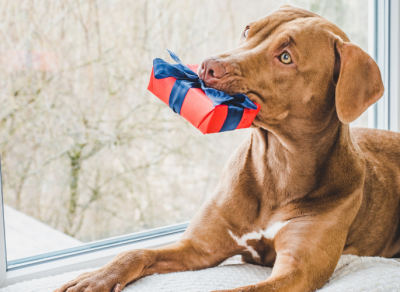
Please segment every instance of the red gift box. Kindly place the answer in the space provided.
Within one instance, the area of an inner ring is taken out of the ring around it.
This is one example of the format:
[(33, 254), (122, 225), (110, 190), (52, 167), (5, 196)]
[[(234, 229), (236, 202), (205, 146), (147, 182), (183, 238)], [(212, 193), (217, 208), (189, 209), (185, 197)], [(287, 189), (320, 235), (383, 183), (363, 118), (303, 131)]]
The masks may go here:
[[(214, 107), (212, 102), (200, 88), (190, 88), (183, 102), (180, 114), (183, 117), (204, 134), (215, 133), (220, 132), (228, 113), (228, 106), (223, 104)], [(147, 89), (150, 91), (167, 105), (169, 105), (169, 100), (170, 94), (175, 82), (177, 79), (173, 77), (169, 77), (161, 79), (156, 79), (154, 76), (154, 71), (152, 70), (150, 81)], [(260, 105), (256, 103), (257, 109), (244, 109), (242, 118), (236, 129), (249, 128), (260, 109)], [(198, 65), (187, 65), (192, 71), (197, 72)]]

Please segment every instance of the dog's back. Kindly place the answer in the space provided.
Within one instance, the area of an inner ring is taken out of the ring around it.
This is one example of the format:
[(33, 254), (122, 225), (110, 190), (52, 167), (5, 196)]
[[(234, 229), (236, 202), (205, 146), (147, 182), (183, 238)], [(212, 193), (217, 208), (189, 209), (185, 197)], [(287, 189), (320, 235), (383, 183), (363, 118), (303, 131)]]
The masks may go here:
[[(352, 133), (361, 150), (364, 154), (366, 163), (366, 172), (363, 201), (356, 219), (351, 227), (346, 245), (353, 245), (357, 242), (358, 255), (369, 255), (373, 250), (375, 255), (390, 257), (399, 256), (400, 250), (400, 133), (392, 132), (381, 130), (361, 128), (353, 128)], [(369, 232), (371, 230), (375, 231), (373, 233)]]

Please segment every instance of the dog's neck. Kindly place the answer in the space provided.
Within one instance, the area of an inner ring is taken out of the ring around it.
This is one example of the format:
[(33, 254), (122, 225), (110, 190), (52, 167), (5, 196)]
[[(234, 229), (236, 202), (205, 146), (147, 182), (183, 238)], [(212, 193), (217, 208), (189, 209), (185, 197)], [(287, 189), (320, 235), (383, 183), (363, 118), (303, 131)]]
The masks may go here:
[(352, 142), (349, 125), (341, 123), (336, 117), (331, 119), (321, 128), (313, 132), (308, 130), (304, 131), (297, 130), (296, 132), (283, 130), (269, 131), (259, 128), (255, 130), (255, 139), (259, 140), (256, 144), (260, 143), (265, 145), (267, 156), (264, 160), (271, 176), (268, 183), (271, 183), (271, 178), (277, 195), (281, 194), (280, 197), (285, 200), (289, 200), (304, 196), (308, 194), (318, 186), (318, 179), (324, 165), (333, 154), (334, 149), (338, 147), (348, 147)]

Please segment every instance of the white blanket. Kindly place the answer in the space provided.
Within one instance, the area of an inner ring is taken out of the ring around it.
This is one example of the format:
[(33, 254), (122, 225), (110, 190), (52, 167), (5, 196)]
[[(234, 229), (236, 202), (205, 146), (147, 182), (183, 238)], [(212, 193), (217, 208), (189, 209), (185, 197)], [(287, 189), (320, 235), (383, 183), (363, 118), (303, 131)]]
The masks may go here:
[[(259, 282), (268, 278), (271, 273), (270, 268), (247, 264), (240, 264), (236, 259), (229, 261), (218, 267), (197, 271), (184, 272), (161, 275), (152, 275), (139, 280), (125, 288), (123, 292), (150, 292), (207, 291), (234, 288)], [(380, 291), (384, 292), (393, 291), (400, 292), (400, 263), (395, 260), (373, 257), (359, 257), (348, 255), (343, 255), (340, 260), (332, 276), (326, 284), (318, 291), (322, 292), (345, 291), (351, 292), (360, 291)], [(56, 276), (19, 283), (0, 289), (0, 292), (35, 292), (39, 291), (43, 292), (52, 291), (66, 282), (72, 279), (84, 271), (77, 271)]]

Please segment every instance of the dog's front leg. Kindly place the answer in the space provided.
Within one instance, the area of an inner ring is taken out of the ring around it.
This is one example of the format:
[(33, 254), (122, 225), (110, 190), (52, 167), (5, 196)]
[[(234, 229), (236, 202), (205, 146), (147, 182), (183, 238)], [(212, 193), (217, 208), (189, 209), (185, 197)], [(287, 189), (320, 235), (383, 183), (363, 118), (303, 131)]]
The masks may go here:
[(162, 248), (155, 249), (133, 250), (122, 253), (116, 256), (110, 263), (98, 270), (83, 274), (54, 291), (57, 292), (63, 292), (67, 291), (80, 292), (86, 291), (107, 292), (120, 292), (129, 283), (144, 276), (150, 275), (156, 273), (160, 274), (179, 271), (196, 270), (217, 265), (224, 260), (225, 256), (221, 254), (222, 258), (209, 253), (209, 250), (203, 249), (198, 245), (194, 245), (191, 240), (186, 239)]

